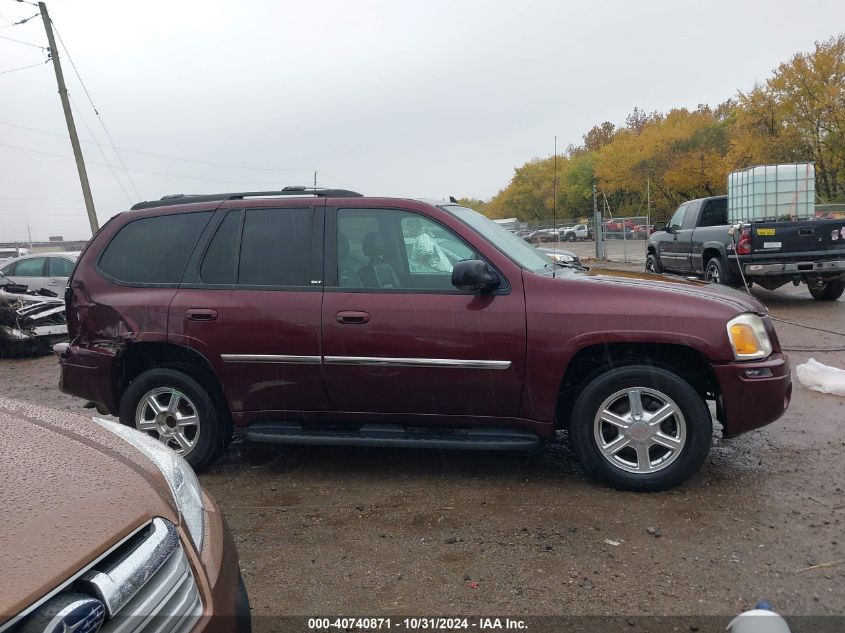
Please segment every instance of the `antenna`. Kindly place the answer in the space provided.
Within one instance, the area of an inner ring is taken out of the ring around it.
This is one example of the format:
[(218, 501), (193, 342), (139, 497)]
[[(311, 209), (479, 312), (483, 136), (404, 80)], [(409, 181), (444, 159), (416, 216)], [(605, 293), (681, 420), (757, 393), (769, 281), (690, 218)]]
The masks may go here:
[(556, 249), (558, 238), (556, 223), (556, 214), (557, 200), (556, 196), (557, 176), (557, 137), (555, 134), (554, 139), (554, 158), (553, 167), (554, 171), (553, 176), (553, 236), (553, 258), (554, 262), (553, 269), (553, 277), (556, 277), (557, 260), (556, 255)]

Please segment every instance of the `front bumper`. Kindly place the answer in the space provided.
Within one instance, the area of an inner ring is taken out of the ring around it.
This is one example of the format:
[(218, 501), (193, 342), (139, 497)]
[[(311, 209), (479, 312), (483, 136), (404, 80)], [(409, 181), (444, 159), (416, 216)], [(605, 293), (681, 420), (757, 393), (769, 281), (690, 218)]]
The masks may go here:
[(203, 491), (203, 499), (206, 510), (205, 517), (205, 531), (203, 539), (203, 548), (199, 557), (194, 559), (195, 570), (199, 566), (203, 571), (196, 574), (198, 581), (202, 586), (204, 614), (192, 633), (251, 633), (251, 619), (249, 601), (239, 570), (238, 555), (233, 537), (215, 501)]
[(781, 417), (788, 408), (792, 393), (792, 382), (788, 356), (781, 354), (772, 354), (767, 359), (757, 362), (736, 362), (713, 366), (721, 390), (720, 419), (724, 428), (724, 437), (733, 437), (771, 423)]

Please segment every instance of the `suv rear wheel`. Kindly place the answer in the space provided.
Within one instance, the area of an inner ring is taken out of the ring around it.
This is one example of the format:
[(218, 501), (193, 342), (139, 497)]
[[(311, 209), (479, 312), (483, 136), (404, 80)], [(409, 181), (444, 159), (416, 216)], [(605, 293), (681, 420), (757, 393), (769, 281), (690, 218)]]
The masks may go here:
[(666, 370), (647, 365), (632, 365), (603, 372), (587, 384), (575, 404), (571, 420), (570, 435), (575, 452), (591, 475), (617, 488), (638, 491), (658, 491), (678, 485), (693, 475), (700, 467), (708, 454), (712, 438), (712, 421), (710, 413), (703, 400), (689, 383)]
[(123, 395), (120, 406), (120, 422), (147, 434), (163, 443), (185, 458), (195, 471), (199, 472), (218, 458), (226, 445), (225, 432), (231, 430), (216, 398), (202, 385), (192, 377), (183, 372), (168, 368), (154, 368), (139, 374), (130, 384)]

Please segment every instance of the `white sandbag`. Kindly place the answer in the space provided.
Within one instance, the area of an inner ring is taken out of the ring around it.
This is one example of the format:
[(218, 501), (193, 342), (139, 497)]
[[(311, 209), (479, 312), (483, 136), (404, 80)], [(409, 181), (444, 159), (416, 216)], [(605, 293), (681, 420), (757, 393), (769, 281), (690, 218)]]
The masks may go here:
[(845, 370), (825, 365), (812, 358), (807, 362), (796, 366), (796, 372), (799, 382), (804, 386), (812, 390), (835, 395), (845, 396)]

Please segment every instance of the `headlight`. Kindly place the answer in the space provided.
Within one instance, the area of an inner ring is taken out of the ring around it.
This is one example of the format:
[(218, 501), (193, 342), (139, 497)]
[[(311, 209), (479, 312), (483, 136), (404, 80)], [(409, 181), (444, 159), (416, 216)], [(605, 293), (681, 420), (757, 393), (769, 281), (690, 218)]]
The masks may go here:
[(761, 318), (754, 314), (742, 314), (730, 320), (727, 325), (728, 335), (736, 360), (745, 360), (761, 359), (770, 355), (772, 351), (771, 343)]
[(137, 431), (122, 424), (98, 418), (93, 418), (96, 423), (127, 441), (140, 451), (157, 466), (168, 483), (185, 526), (198, 550), (202, 548), (204, 525), (204, 509), (200, 485), (192, 469), (184, 459), (160, 442), (145, 434)]

